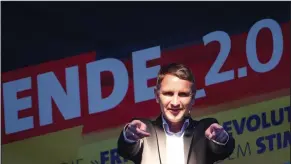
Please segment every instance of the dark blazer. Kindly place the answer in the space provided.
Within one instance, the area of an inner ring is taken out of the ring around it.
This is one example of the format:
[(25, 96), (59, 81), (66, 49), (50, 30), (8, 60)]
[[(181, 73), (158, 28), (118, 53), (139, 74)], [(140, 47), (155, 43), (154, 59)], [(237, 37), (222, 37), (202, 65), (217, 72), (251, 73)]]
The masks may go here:
[[(233, 137), (229, 135), (229, 139), (226, 145), (219, 145), (210, 140), (205, 137), (205, 130), (213, 123), (219, 123), (216, 119), (212, 118), (208, 118), (202, 119), (199, 121), (192, 120), (189, 116), (190, 123), (185, 132), (183, 136), (184, 140), (185, 164), (212, 164), (218, 161), (223, 160), (232, 154), (235, 146), (235, 141)], [(136, 164), (166, 164), (166, 156), (165, 152), (166, 148), (166, 135), (163, 128), (162, 123), (162, 119), (160, 115), (155, 121), (151, 121), (146, 119), (139, 119), (147, 125), (147, 130), (151, 135), (150, 137), (146, 137), (138, 142), (134, 143), (127, 143), (124, 138), (122, 131), (118, 140), (118, 151), (119, 155), (126, 159), (133, 161)]]

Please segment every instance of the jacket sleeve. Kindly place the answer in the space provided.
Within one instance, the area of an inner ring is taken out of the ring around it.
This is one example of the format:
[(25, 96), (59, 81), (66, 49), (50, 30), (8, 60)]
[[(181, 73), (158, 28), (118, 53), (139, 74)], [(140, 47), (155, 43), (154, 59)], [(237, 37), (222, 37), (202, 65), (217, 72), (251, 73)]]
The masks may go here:
[[(141, 160), (142, 153), (143, 149), (143, 139), (138, 140), (140, 141), (134, 142), (129, 142), (125, 139), (123, 131), (126, 129), (124, 128), (121, 132), (121, 133), (118, 139), (117, 146), (117, 150), (118, 154), (124, 158), (132, 161), (136, 163)], [(139, 120), (143, 122), (146, 122), (140, 119), (132, 119), (135, 120)]]
[[(223, 160), (230, 156), (232, 154), (235, 147), (235, 140), (229, 133), (228, 135), (229, 137), (227, 143), (223, 144), (219, 144), (211, 140), (208, 140), (208, 148), (210, 151), (215, 162), (216, 161)], [(212, 118), (208, 118), (206, 119), (205, 120), (205, 126), (206, 124), (205, 131), (211, 124), (215, 123), (219, 123), (218, 122), (216, 119)]]
[(124, 137), (123, 132), (124, 131), (122, 131), (119, 137), (117, 145), (117, 150), (119, 155), (126, 159), (134, 161), (139, 160), (137, 159), (141, 157), (143, 144), (142, 140), (136, 141), (138, 142), (131, 143), (127, 142)]

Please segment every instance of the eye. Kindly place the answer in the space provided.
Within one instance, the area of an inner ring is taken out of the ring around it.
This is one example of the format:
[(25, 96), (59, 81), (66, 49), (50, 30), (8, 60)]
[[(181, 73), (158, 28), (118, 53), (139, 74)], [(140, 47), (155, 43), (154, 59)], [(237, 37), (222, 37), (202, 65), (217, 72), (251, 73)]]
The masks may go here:
[(191, 93), (189, 92), (180, 92), (179, 95), (181, 97), (190, 97), (191, 95)]
[(162, 92), (163, 95), (168, 96), (173, 96), (175, 94), (172, 92)]

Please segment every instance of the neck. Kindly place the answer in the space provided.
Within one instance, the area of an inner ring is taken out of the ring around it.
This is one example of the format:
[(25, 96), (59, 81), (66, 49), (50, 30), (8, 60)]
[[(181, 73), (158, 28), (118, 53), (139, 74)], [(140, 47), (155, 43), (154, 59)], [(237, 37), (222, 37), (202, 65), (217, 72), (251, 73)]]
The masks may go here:
[(175, 123), (171, 123), (169, 124), (169, 128), (171, 132), (176, 133), (180, 131), (181, 131), (183, 124), (183, 122), (182, 121)]

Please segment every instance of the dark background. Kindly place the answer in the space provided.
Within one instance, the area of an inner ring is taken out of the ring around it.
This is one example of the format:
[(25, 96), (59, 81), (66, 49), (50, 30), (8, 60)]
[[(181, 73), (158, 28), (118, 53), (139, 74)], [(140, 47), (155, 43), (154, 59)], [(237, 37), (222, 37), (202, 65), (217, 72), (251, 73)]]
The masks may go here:
[(265, 18), (270, 18), (274, 19), (280, 23), (290, 21), (290, 2), (212, 2), (207, 1), (203, 2), (91, 2), (1, 2), (1, 34), (2, 72), (5, 72), (30, 65), (34, 65), (51, 60), (55, 60), (70, 56), (77, 55), (83, 52), (96, 51), (98, 55), (98, 59), (107, 57), (124, 58), (130, 57), (131, 52), (153, 46), (160, 45), (162, 49), (173, 48), (183, 45), (202, 41), (202, 37), (211, 31), (222, 30), (230, 34), (234, 34), (247, 32), (254, 23)]

